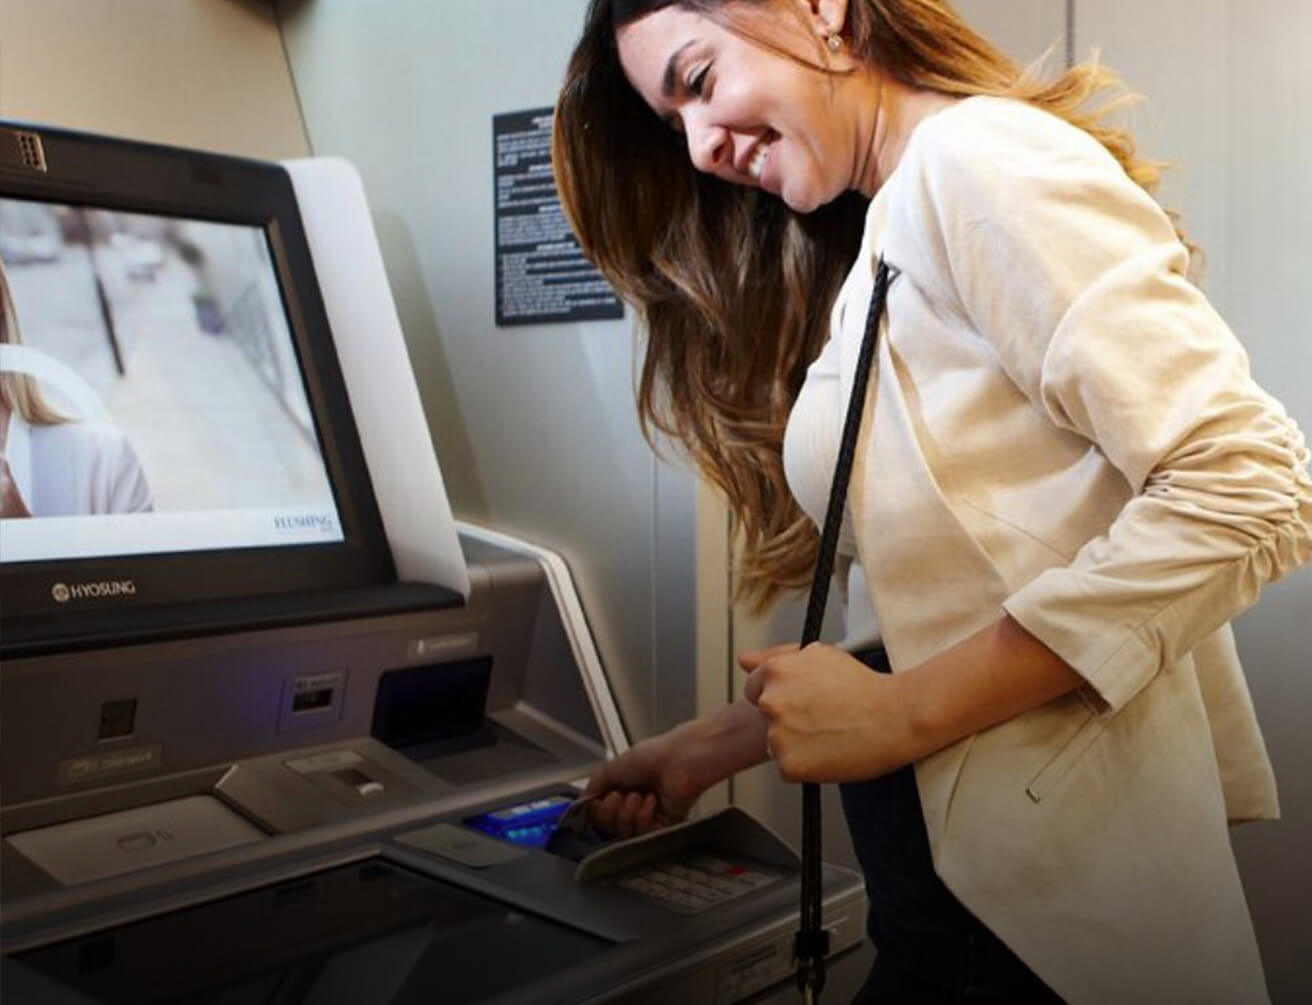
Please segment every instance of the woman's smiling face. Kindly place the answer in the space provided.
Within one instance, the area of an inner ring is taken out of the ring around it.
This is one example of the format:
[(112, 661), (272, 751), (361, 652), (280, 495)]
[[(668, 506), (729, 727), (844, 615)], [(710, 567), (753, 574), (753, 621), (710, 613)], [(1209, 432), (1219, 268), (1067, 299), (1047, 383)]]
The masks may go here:
[[(860, 75), (833, 75), (820, 69), (822, 29), (806, 5), (793, 0), (770, 0), (764, 4), (738, 5), (735, 14), (754, 35), (766, 39), (781, 52), (745, 37), (701, 14), (675, 6), (661, 8), (621, 27), (616, 34), (620, 60), (629, 82), (660, 118), (685, 134), (691, 161), (697, 169), (736, 184), (756, 186), (779, 197), (796, 212), (810, 212), (856, 186), (856, 172), (861, 161), (857, 141), (860, 131), (844, 112), (861, 106), (844, 98), (861, 83)], [(840, 69), (840, 56), (832, 61)]]

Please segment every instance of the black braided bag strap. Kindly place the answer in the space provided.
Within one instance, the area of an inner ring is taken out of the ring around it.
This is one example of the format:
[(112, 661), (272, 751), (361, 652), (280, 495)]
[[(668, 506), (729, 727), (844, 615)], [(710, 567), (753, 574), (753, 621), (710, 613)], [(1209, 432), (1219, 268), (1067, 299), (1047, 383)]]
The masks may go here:
[[(897, 274), (881, 257), (878, 266), (834, 474), (801, 642), (803, 648), (818, 640), (824, 616), (855, 453), (880, 324), (885, 311), (888, 287)], [(803, 784), (801, 919), (795, 942), (798, 985), (807, 1003), (818, 1001), (825, 982), (825, 960), (829, 947), (829, 936), (822, 923), (821, 792), (817, 783)]]

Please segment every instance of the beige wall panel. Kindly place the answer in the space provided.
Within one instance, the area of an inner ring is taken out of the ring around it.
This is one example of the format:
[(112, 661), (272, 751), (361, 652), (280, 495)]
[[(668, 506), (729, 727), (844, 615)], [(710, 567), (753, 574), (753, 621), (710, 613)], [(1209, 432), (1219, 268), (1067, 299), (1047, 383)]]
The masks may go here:
[(1227, 222), (1229, 190), (1228, 150), (1231, 142), (1230, 62), (1238, 52), (1227, 31), (1229, 0), (1161, 0), (1150, 5), (1111, 0), (1076, 6), (1076, 41), (1079, 58), (1086, 58), (1096, 49), (1104, 63), (1121, 75), (1128, 89), (1141, 97), (1127, 117), (1142, 154), (1167, 163), (1159, 196), (1161, 204), (1181, 212), (1189, 239), (1205, 251), (1204, 287), (1213, 298), (1224, 298), (1229, 257)]
[(1018, 62), (1026, 64), (1051, 53), (1059, 66), (1064, 58), (1066, 25), (1065, 0), (955, 0), (953, 6), (974, 28)]
[(272, 5), (254, 0), (0, 0), (0, 116), (126, 137), (263, 158), (303, 157), (309, 150)]

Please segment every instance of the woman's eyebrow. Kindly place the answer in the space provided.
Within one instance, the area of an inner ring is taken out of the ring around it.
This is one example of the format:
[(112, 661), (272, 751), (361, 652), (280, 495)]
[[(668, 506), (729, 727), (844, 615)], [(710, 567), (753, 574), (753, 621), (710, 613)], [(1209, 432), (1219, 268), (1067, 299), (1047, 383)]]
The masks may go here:
[(668, 99), (673, 99), (677, 89), (677, 68), (679, 60), (684, 51), (694, 44), (694, 40), (690, 40), (682, 45), (671, 54), (666, 66), (662, 82), (661, 94)]

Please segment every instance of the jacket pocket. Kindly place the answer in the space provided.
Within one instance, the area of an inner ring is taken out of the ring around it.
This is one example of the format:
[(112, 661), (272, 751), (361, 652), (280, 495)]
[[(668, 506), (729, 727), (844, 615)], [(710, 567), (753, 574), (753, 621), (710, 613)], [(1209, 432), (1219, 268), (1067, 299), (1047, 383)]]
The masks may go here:
[(1081, 701), (1081, 711), (1073, 728), (1032, 777), (1026, 787), (1026, 793), (1033, 802), (1041, 802), (1052, 790), (1079, 762), (1092, 744), (1108, 726), (1114, 713), (1107, 709), (1100, 709), (1093, 698), (1086, 693), (1086, 688), (1080, 688), (1077, 693)]

